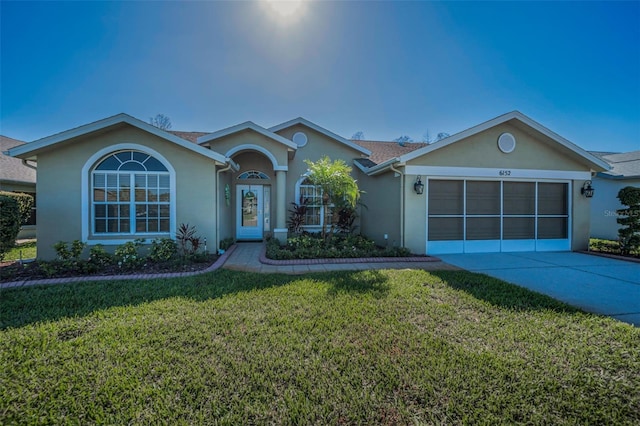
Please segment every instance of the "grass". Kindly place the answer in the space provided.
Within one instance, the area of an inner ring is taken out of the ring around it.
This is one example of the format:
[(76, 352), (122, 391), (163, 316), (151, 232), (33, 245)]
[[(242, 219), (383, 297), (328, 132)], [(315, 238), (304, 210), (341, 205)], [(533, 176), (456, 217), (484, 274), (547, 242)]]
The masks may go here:
[(6, 253), (3, 261), (12, 261), (22, 259), (33, 259), (37, 257), (36, 245), (36, 241), (30, 241), (18, 244)]
[(637, 424), (640, 420), (640, 329), (608, 318), (588, 314), (543, 296), (489, 277), (468, 272), (380, 271), (323, 273), (302, 276), (264, 275), (223, 270), (186, 279), (100, 282), (0, 290), (0, 423), (7, 424), (108, 423), (219, 424), (413, 424), (417, 423), (550, 424)]

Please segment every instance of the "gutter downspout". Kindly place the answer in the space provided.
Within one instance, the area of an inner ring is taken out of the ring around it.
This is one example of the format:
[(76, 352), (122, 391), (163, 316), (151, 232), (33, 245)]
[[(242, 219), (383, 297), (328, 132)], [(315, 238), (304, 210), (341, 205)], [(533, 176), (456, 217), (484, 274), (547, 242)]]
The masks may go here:
[(24, 159), (22, 159), (22, 163), (23, 165), (32, 169), (37, 170), (37, 167), (28, 163), (28, 160)]
[(226, 167), (217, 170), (216, 175), (216, 185), (217, 187), (215, 192), (216, 214), (216, 228), (215, 249), (215, 253), (218, 253), (220, 238), (220, 205), (219, 201), (220, 197), (219, 198), (220, 188), (220, 173), (228, 171), (232, 168), (232, 161), (230, 161)]
[(400, 203), (401, 214), (400, 217), (400, 246), (404, 248), (404, 240), (405, 230), (404, 221), (404, 217), (405, 211), (404, 213), (405, 195), (404, 186), (405, 176), (403, 172), (399, 170), (394, 168), (393, 164), (390, 165), (390, 170), (400, 175), (401, 198)]

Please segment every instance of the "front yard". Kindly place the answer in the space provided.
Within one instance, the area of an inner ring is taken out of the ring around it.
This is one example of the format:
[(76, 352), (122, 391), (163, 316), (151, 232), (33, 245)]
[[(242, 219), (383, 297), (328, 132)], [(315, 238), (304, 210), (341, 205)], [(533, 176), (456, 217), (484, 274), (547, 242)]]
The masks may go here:
[(638, 424), (640, 420), (640, 329), (607, 318), (586, 314), (551, 299), (485, 276), (467, 272), (381, 271), (327, 273), (302, 276), (264, 275), (223, 270), (186, 279), (102, 282), (0, 290), (0, 424), (110, 423), (223, 424), (373, 424), (458, 423), (513, 424)]

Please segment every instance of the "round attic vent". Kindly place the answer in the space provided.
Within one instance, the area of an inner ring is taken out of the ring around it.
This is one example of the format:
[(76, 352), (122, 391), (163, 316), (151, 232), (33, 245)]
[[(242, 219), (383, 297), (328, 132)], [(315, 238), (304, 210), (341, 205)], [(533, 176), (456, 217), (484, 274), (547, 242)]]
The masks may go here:
[(308, 141), (308, 139), (305, 133), (301, 132), (297, 132), (293, 135), (292, 139), (295, 144), (299, 147), (302, 147), (306, 145)]
[(514, 151), (516, 145), (516, 141), (514, 136), (510, 133), (504, 133), (499, 136), (498, 141), (498, 146), (500, 150), (504, 153), (510, 153)]

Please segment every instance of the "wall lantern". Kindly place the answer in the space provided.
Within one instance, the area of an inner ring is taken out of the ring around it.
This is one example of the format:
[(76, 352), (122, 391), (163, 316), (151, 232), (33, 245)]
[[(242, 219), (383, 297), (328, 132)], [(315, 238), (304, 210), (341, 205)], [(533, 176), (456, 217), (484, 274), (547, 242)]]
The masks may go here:
[(594, 189), (591, 185), (592, 181), (586, 181), (581, 189), (581, 194), (585, 196), (587, 198), (592, 198), (594, 194)]
[(424, 185), (421, 180), (421, 176), (417, 176), (416, 182), (414, 184), (414, 189), (417, 194), (423, 194), (424, 189)]

